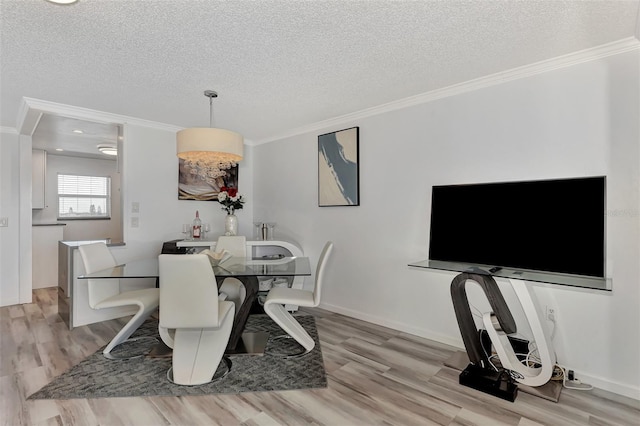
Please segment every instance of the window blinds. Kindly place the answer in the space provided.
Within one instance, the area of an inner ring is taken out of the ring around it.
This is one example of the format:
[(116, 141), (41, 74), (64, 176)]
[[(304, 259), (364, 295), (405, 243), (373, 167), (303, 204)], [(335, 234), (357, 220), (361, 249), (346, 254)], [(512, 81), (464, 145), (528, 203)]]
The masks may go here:
[(58, 174), (58, 217), (66, 219), (81, 218), (110, 218), (110, 177), (70, 175)]

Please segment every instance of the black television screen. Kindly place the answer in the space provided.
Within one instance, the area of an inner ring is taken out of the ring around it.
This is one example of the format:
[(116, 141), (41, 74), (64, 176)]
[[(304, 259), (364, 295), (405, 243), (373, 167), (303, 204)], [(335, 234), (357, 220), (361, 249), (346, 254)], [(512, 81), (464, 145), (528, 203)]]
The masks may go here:
[(462, 263), (476, 265), (597, 277), (605, 277), (605, 232), (606, 184), (605, 177), (588, 177), (582, 178), (459, 185), (433, 186), (431, 212), (429, 260)]

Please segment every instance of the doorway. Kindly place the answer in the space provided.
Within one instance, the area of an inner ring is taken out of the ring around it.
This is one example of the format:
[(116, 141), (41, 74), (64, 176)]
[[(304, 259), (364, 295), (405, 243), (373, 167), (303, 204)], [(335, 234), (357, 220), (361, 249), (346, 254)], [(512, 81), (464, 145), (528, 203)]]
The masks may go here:
[[(120, 125), (111, 123), (102, 123), (43, 113), (32, 135), (32, 148), (36, 154), (44, 158), (44, 203), (32, 210), (32, 225), (51, 224), (63, 224), (63, 240), (68, 241), (101, 240), (105, 239), (118, 243), (123, 241), (123, 233), (120, 166), (122, 158), (122, 150), (118, 148), (122, 141), (122, 129)], [(108, 183), (105, 187), (105, 191), (92, 197), (86, 192), (91, 190), (86, 183), (90, 181), (100, 180)], [(58, 181), (64, 178), (71, 178), (78, 182), (78, 189), (63, 190)]]

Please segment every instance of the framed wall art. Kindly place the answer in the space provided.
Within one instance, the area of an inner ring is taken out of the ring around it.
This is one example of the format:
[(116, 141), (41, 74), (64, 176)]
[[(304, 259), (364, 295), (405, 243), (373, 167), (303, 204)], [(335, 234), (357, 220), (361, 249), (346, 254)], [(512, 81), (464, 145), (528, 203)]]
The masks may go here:
[(198, 174), (199, 170), (188, 167), (183, 159), (179, 159), (178, 200), (185, 200), (212, 201), (218, 201), (217, 197), (221, 187), (238, 188), (238, 165), (232, 166), (230, 169), (224, 170), (226, 175), (213, 178), (204, 179)]
[(334, 206), (359, 206), (359, 127), (354, 127), (318, 136), (318, 203), (319, 207)]

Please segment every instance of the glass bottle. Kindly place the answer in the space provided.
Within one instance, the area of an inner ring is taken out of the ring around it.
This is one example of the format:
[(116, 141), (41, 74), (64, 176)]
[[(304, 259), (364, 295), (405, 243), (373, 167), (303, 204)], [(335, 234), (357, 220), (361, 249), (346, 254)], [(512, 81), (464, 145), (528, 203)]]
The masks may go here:
[(192, 224), (192, 238), (195, 239), (200, 239), (201, 237), (201, 233), (202, 223), (200, 218), (199, 217), (199, 211), (196, 211), (196, 216)]

